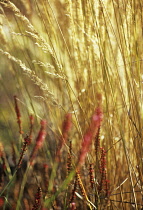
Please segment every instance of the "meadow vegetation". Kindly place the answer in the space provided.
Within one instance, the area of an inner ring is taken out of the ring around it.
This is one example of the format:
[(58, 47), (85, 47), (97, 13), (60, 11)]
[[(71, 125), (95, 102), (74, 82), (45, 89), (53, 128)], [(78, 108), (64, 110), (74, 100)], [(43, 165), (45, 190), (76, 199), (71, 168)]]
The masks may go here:
[(53, 210), (120, 209), (143, 209), (143, 141), (142, 137), (143, 121), (143, 72), (142, 68), (143, 50), (143, 0), (35, 0), (0, 0), (0, 114), (0, 209), (27, 210)]

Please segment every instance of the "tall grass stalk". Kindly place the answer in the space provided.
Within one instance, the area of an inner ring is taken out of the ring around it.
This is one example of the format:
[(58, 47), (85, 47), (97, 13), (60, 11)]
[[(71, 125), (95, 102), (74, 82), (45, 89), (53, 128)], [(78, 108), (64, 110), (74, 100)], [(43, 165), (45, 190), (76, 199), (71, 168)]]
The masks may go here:
[[(142, 198), (143, 194), (143, 144), (142, 140), (143, 118), (143, 74), (142, 70), (143, 52), (142, 28), (143, 22), (142, 10), (143, 6), (143, 1), (113, 0), (88, 0), (84, 1), (80, 0), (73, 1), (69, 0), (36, 0), (32, 1), (26, 0), (0, 0), (0, 83), (1, 92), (0, 97), (0, 128), (1, 132), (0, 141), (4, 148), (0, 147), (0, 191), (4, 209), (30, 209), (35, 208), (44, 209), (129, 209), (133, 208), (138, 209), (143, 208)], [(41, 133), (36, 137), (39, 125), (42, 119), (46, 119), (49, 124), (41, 126)], [(39, 191), (40, 201), (35, 195)], [(38, 137), (44, 140), (38, 142)], [(100, 115), (103, 112), (103, 120)]]

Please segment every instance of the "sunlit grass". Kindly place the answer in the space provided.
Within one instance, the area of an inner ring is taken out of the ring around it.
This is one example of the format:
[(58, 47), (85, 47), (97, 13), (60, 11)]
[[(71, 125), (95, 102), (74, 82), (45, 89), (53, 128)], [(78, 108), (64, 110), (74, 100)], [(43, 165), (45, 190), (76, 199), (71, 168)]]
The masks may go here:
[[(41, 209), (45, 207), (53, 209), (74, 209), (70, 202), (77, 175), (78, 163), (81, 152), (82, 144), (87, 133), (91, 127), (92, 118), (97, 107), (101, 108), (104, 116), (100, 129), (100, 146), (106, 150), (106, 168), (107, 178), (110, 182), (110, 194), (106, 195), (105, 189), (99, 190), (102, 177), (100, 167), (102, 161), (100, 148), (96, 151), (94, 143), (97, 134), (92, 136), (92, 142), (84, 163), (81, 167), (74, 200), (77, 209), (117, 209), (141, 209), (142, 204), (143, 164), (142, 158), (143, 154), (142, 135), (143, 106), (142, 83), (143, 79), (142, 64), (143, 53), (142, 28), (143, 19), (142, 12), (143, 4), (141, 0), (135, 1), (121, 0), (91, 1), (51, 0), (17, 1), (6, 1), (0, 0), (1, 11), (0, 18), (0, 56), (0, 85), (1, 89), (0, 108), (1, 114), (0, 118), (1, 142), (4, 147), (1, 151), (1, 169), (7, 161), (1, 176), (1, 185), (2, 195), (5, 201), (4, 208), (14, 208), (19, 209), (24, 208), (31, 209), (35, 202), (34, 197), (37, 190), (42, 189)], [(20, 180), (18, 180), (18, 172), (16, 168), (20, 155), (22, 143), (29, 132), (30, 126), (29, 117), (32, 113), (34, 117), (32, 144), (27, 147), (26, 155), (22, 158), (29, 164), (29, 159), (39, 127), (41, 120), (46, 119), (48, 123), (46, 130), (48, 134), (43, 148), (39, 150), (38, 154), (35, 158), (35, 166), (30, 166), (30, 175), (25, 171), (21, 165)], [(67, 140), (61, 145), (61, 159), (57, 161), (57, 153), (63, 133), (62, 126), (67, 113), (72, 114), (72, 125)], [(18, 134), (19, 130), (14, 107), (13, 95), (16, 95), (20, 109), (23, 134)], [(90, 186), (90, 176), (89, 167), (93, 163), (94, 188)], [(69, 156), (72, 168), (68, 177), (67, 175), (67, 160)], [(44, 171), (43, 164), (48, 164), (47, 172)], [(28, 186), (28, 179), (31, 179), (31, 192)], [(20, 191), (18, 202), (14, 200)], [(72, 144), (72, 150), (70, 151), (70, 140)], [(20, 190), (20, 183), (24, 184)], [(13, 167), (14, 172), (9, 170)]]

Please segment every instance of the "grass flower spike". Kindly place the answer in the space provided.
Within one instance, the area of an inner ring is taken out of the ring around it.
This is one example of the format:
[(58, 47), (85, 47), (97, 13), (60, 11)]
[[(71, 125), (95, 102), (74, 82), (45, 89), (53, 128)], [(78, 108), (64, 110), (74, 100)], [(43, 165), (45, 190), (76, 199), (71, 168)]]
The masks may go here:
[(83, 137), (83, 139), (80, 153), (79, 160), (79, 164), (80, 166), (83, 165), (86, 156), (89, 151), (90, 146), (92, 142), (93, 138), (95, 138), (96, 135), (101, 124), (101, 123), (103, 116), (102, 112), (100, 107), (97, 107), (92, 117), (91, 122), (89, 127), (85, 133)]
[(20, 110), (18, 104), (18, 100), (17, 96), (14, 96), (15, 106), (15, 110), (17, 117), (17, 121), (19, 128), (19, 133), (22, 134), (23, 134), (22, 128), (21, 115)]
[(35, 145), (31, 154), (30, 159), (30, 164), (32, 165), (34, 159), (38, 151), (43, 145), (47, 134), (46, 129), (47, 124), (46, 120), (41, 120), (41, 127), (38, 135), (36, 139)]
[(143, 0), (6, 0), (0, 0), (0, 114), (0, 209), (31, 210), (89, 210), (143, 209)]

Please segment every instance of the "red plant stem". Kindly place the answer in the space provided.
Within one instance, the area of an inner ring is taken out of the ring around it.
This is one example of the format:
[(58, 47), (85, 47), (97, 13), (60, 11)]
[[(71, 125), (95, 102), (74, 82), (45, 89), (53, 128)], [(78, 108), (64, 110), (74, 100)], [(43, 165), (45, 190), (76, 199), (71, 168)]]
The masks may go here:
[(94, 187), (94, 179), (93, 170), (94, 172), (93, 168), (93, 164), (90, 164), (89, 168), (90, 182), (92, 190)]
[(69, 150), (67, 160), (67, 174), (68, 176), (70, 172), (72, 167), (72, 143), (70, 140)]
[(92, 117), (91, 122), (89, 127), (84, 135), (83, 139), (80, 153), (78, 166), (80, 167), (84, 163), (85, 159), (86, 156), (89, 150), (90, 146), (92, 142), (92, 139), (95, 138), (96, 135), (101, 124), (101, 123), (103, 116), (102, 112), (100, 108), (101, 107), (97, 107)]
[(69, 113), (65, 115), (65, 117), (62, 127), (62, 133), (63, 141), (66, 142), (68, 137), (68, 133), (70, 130), (72, 126), (72, 121), (71, 123), (72, 115), (73, 114)]
[(19, 127), (19, 133), (22, 134), (23, 134), (22, 127), (21, 116), (20, 109), (19, 109), (17, 96), (14, 96), (15, 106), (15, 110), (17, 118), (17, 122)]
[(12, 159), (16, 167), (16, 154), (14, 144), (14, 142), (11, 142), (12, 150)]
[(100, 176), (101, 176), (99, 188), (99, 194), (103, 188), (104, 182), (106, 179), (106, 159), (105, 155), (106, 157), (106, 153), (104, 149), (105, 148), (101, 148), (101, 152), (100, 167)]
[(109, 185), (110, 181), (109, 180), (105, 180), (105, 196), (108, 197), (109, 197), (110, 193), (109, 189)]
[(22, 160), (24, 156), (26, 149), (27, 151), (27, 146), (29, 142), (29, 136), (26, 136), (24, 139), (24, 141), (21, 153), (17, 166), (17, 168), (20, 168), (21, 166)]
[(94, 144), (95, 148), (95, 152), (96, 156), (98, 155), (98, 151), (100, 147), (100, 128), (99, 126), (97, 133), (95, 137), (95, 143)]
[(69, 175), (71, 170), (71, 155), (72, 154), (68, 153), (67, 162), (67, 175)]
[(29, 138), (29, 145), (31, 143), (32, 139), (32, 135), (34, 122), (34, 118), (33, 115), (30, 115), (29, 117), (30, 121), (30, 125)]
[(35, 196), (35, 204), (33, 206), (32, 210), (38, 210), (41, 204), (41, 197), (42, 191), (40, 187), (38, 187), (37, 192)]
[(36, 139), (36, 142), (35, 147), (34, 147), (30, 157), (30, 165), (34, 164), (33, 163), (34, 158), (35, 158), (38, 151), (43, 145), (45, 139), (47, 134), (46, 129), (47, 122), (44, 120), (42, 120), (41, 123), (41, 127), (38, 135)]

